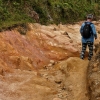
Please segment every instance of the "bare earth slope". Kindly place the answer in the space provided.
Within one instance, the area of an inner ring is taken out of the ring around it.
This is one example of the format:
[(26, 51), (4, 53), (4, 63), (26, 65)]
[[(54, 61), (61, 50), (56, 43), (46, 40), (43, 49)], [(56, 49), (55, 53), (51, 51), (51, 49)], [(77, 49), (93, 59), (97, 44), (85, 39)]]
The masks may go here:
[[(63, 25), (59, 24), (58, 26), (56, 25), (48, 25), (50, 26), (41, 25), (36, 23), (34, 24), (28, 24), (27, 28), (28, 28), (26, 35), (21, 35), (16, 29), (9, 31), (5, 31), (0, 33), (0, 100), (53, 100), (89, 100), (88, 98), (87, 83), (87, 75), (86, 77), (87, 71), (88, 61), (86, 57), (84, 61), (79, 58), (81, 47), (81, 37), (79, 33), (79, 30), (81, 23), (78, 23), (74, 25)], [(99, 22), (97, 28), (99, 31), (99, 24), (100, 26)], [(98, 40), (95, 42), (98, 43)]]

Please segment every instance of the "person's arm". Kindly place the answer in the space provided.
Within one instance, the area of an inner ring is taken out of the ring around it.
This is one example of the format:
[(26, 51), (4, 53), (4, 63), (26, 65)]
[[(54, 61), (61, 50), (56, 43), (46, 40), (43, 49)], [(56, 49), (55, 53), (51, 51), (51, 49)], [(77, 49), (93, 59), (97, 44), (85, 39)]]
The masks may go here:
[(94, 25), (95, 24), (91, 24), (93, 34), (94, 34), (95, 39), (97, 39), (97, 34), (96, 29)]

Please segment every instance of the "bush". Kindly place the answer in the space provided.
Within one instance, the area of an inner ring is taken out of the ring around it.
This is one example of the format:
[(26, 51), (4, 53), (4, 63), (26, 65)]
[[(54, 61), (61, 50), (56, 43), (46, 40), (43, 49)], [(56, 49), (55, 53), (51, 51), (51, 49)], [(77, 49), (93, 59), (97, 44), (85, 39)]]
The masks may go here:
[(13, 25), (14, 24), (22, 23), (35, 22), (35, 20), (31, 18), (28, 14), (26, 9), (32, 10), (37, 12), (40, 18), (40, 23), (44, 24), (53, 23), (59, 24), (60, 22), (64, 23), (64, 24), (81, 20), (85, 19), (85, 16), (89, 13), (91, 13), (95, 15), (95, 16), (99, 16), (100, 10), (100, 5), (99, 7), (100, 1), (98, 0), (94, 0), (90, 2), (86, 0), (55, 0), (42, 0), (40, 3), (40, 0), (0, 0), (0, 27), (8, 27)]

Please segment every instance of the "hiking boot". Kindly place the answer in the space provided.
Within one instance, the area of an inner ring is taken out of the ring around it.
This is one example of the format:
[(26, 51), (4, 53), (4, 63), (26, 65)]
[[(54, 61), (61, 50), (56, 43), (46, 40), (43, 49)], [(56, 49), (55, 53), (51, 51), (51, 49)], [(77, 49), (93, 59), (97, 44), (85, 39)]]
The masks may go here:
[(84, 56), (79, 57), (82, 59), (84, 59)]

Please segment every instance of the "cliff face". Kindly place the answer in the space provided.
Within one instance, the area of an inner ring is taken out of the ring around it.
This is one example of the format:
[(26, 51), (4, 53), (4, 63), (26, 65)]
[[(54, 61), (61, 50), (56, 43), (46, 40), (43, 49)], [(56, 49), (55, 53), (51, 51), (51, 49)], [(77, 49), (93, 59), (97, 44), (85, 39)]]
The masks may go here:
[(12, 68), (16, 68), (23, 69), (32, 70), (35, 68), (40, 68), (44, 66), (47, 66), (51, 59), (52, 60), (57, 61), (61, 60), (66, 59), (72, 56), (78, 56), (79, 54), (79, 48), (75, 40), (73, 43), (73, 40), (70, 35), (71, 34), (67, 34), (66, 27), (67, 26), (63, 27), (66, 29), (64, 30), (59, 29), (59, 27), (55, 26), (42, 26), (38, 24), (33, 24), (35, 25), (29, 24), (29, 29), (26, 34), (27, 35), (22, 35), (15, 29), (16, 30), (1, 32), (0, 35), (0, 59), (8, 66)]
[[(86, 57), (84, 61), (79, 58), (80, 55), (81, 45), (81, 37), (79, 33), (80, 23), (78, 23), (74, 25), (63, 25), (59, 24), (58, 26), (56, 25), (48, 25), (50, 26), (41, 25), (36, 23), (34, 24), (28, 24), (27, 29), (26, 35), (22, 35), (18, 32), (18, 28), (16, 28), (10, 31), (5, 31), (0, 33), (0, 99), (3, 100), (56, 100), (90, 100), (88, 99), (87, 78), (87, 71), (88, 61)], [(98, 30), (99, 28), (99, 22), (97, 28)], [(98, 43), (98, 39), (97, 41), (94, 43)]]

